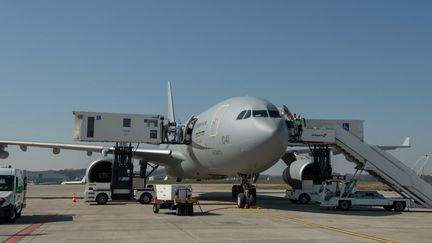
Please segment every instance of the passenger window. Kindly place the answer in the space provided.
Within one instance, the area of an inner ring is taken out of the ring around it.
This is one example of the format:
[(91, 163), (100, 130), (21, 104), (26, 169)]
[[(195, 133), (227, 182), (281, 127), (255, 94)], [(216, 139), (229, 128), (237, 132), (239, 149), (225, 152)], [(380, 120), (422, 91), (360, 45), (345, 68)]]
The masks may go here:
[(243, 110), (238, 116), (236, 120), (240, 120), (244, 118), (243, 117), (246, 112), (246, 110)]
[(251, 110), (248, 110), (245, 115), (243, 119), (246, 119), (250, 117), (251, 115)]
[(279, 111), (277, 110), (268, 110), (269, 114), (269, 116), (275, 118), (279, 118), (281, 117)]
[(253, 112), (253, 116), (256, 117), (268, 117), (268, 114), (266, 110), (254, 110)]

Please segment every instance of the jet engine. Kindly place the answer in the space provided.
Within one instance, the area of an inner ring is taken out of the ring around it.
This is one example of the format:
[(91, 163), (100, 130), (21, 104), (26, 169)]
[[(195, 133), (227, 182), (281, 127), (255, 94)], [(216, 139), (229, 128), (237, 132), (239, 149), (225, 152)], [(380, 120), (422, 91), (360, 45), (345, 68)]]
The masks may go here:
[(3, 148), (0, 144), (0, 159), (5, 159), (9, 157), (9, 152), (4, 150), (4, 146)]
[(313, 162), (310, 160), (296, 160), (288, 165), (288, 167), (283, 171), (283, 175), (282, 176), (285, 182), (289, 185), (294, 189), (302, 189), (302, 180), (312, 180), (313, 178)]
[(112, 168), (112, 162), (113, 161), (108, 158), (101, 158), (103, 159), (98, 159), (92, 162), (87, 169), (85, 177), (87, 181), (88, 182), (92, 183), (97, 182), (111, 182)]

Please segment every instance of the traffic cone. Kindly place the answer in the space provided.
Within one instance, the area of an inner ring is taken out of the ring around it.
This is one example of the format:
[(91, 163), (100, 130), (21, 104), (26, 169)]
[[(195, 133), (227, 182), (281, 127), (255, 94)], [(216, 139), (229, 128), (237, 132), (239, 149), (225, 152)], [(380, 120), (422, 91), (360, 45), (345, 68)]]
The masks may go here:
[(76, 195), (77, 194), (73, 193), (72, 202), (74, 204), (78, 203), (77, 202)]

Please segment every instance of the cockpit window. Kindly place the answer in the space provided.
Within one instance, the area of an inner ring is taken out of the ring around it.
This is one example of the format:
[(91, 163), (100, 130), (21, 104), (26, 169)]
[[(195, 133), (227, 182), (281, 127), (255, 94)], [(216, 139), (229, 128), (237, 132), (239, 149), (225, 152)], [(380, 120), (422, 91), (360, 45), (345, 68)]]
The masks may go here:
[(268, 117), (268, 115), (267, 110), (253, 110), (253, 117)]
[(278, 110), (268, 110), (270, 118), (271, 117), (276, 118), (280, 118), (281, 116)]
[(244, 114), (246, 113), (246, 110), (244, 110), (238, 115), (236, 120), (240, 120), (243, 119)]
[(244, 118), (245, 119), (249, 118), (251, 115), (251, 110), (248, 110), (245, 115)]

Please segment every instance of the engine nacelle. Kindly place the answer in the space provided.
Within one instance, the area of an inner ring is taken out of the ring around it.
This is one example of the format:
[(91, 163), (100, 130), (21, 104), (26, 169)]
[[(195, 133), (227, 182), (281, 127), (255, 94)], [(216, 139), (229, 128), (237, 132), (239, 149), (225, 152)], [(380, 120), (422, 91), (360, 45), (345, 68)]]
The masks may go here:
[(112, 165), (113, 161), (111, 159), (107, 158), (101, 158), (103, 159), (98, 159), (92, 162), (87, 169), (85, 177), (87, 182), (90, 183), (100, 182), (104, 182), (106, 183), (111, 182), (112, 170)]
[(310, 160), (298, 160), (293, 162), (283, 171), (284, 172), (282, 176), (285, 182), (289, 185), (294, 189), (302, 189), (302, 180), (312, 180), (313, 178), (313, 162)]
[(0, 159), (5, 159), (9, 157), (9, 152), (8, 152), (4, 150), (0, 150)]

